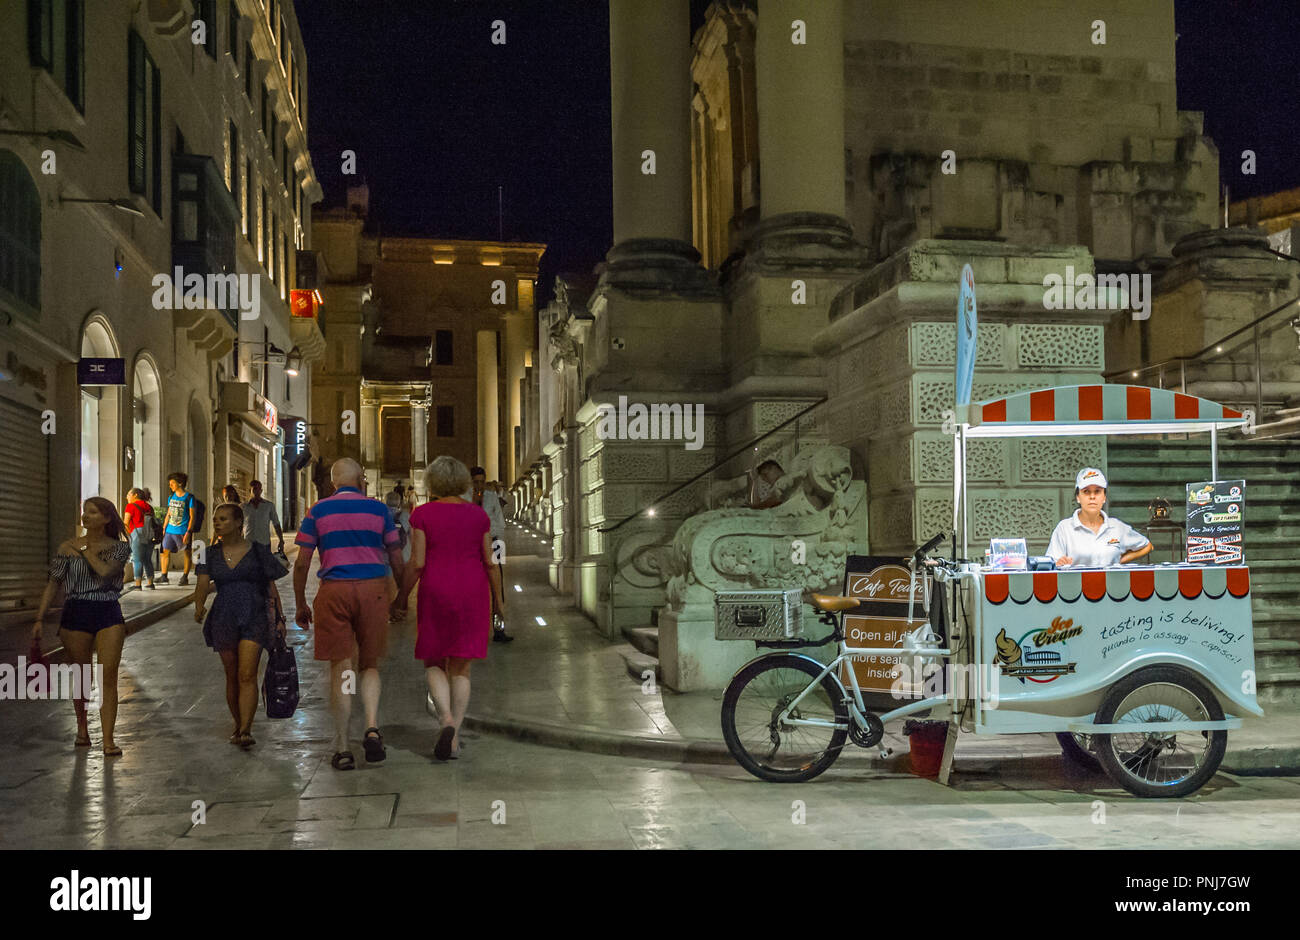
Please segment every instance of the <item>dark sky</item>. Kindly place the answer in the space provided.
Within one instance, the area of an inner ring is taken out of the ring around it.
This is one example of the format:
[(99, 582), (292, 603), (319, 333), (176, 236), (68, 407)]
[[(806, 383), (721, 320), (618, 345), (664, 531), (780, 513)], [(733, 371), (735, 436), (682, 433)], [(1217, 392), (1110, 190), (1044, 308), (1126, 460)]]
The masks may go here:
[[(539, 302), (549, 299), (553, 276), (560, 271), (588, 270), (601, 259), (612, 238), (607, 0), (298, 0), (296, 6), (308, 53), (311, 150), (329, 204), (341, 203), (346, 182), (340, 171), (340, 152), (351, 148), (371, 189), (372, 214), (385, 233), (491, 239), (498, 238), (498, 186), (504, 186), (504, 238), (548, 243), (539, 285)], [(1206, 130), (1220, 147), (1222, 177), (1237, 198), (1300, 185), (1300, 104), (1300, 3), (1295, 0), (1177, 0), (1179, 108), (1204, 111)], [(1257, 153), (1258, 175), (1242, 177), (1240, 152), (1248, 147)], [(490, 43), (490, 22), (506, 21), (505, 46)], [(701, 21), (708, 0), (692, 0), (692, 31)]]

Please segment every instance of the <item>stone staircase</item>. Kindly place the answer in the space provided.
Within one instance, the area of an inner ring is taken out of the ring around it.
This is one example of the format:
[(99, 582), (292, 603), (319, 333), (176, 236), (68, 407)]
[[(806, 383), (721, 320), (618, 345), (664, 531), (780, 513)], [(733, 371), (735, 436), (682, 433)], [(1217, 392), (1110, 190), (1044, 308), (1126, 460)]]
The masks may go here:
[[(1219, 479), (1246, 479), (1245, 559), (1250, 571), (1259, 703), (1300, 704), (1300, 438), (1245, 439), (1234, 436), (1219, 438)], [(1185, 521), (1185, 483), (1209, 479), (1209, 435), (1200, 435), (1188, 441), (1112, 440), (1108, 441), (1108, 476), (1114, 498), (1106, 509), (1140, 530), (1145, 529), (1149, 501), (1159, 496), (1169, 500), (1173, 519)], [(1169, 560), (1162, 542), (1157, 543), (1156, 560)]]
[(624, 660), (628, 674), (638, 682), (643, 682), (647, 671), (653, 672), (656, 682), (660, 681), (662, 676), (659, 658), (658, 619), (658, 608), (651, 610), (651, 625), (622, 628), (622, 633), (627, 643), (620, 645), (619, 650)]

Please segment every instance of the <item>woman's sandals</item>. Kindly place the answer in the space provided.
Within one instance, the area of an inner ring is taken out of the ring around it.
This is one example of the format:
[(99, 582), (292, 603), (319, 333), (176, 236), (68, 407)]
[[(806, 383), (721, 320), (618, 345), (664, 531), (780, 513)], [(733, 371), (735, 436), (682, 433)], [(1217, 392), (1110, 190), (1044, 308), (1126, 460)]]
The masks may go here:
[(334, 769), (343, 771), (355, 769), (355, 756), (349, 751), (343, 751), (334, 753), (331, 764)]
[(372, 763), (383, 761), (386, 757), (386, 750), (383, 745), (383, 736), (377, 727), (370, 727), (365, 733), (363, 740), (363, 746), (367, 762)]

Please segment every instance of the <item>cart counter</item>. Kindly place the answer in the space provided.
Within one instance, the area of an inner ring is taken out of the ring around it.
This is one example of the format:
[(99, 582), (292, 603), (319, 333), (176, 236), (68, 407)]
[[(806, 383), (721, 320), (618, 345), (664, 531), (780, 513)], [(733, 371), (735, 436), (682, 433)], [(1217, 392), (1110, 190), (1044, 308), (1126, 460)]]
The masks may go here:
[(1263, 715), (1256, 701), (1249, 571), (1247, 567), (1127, 565), (1101, 569), (1069, 568), (1046, 572), (982, 570), (979, 576), (982, 586), (977, 634), (981, 663), (997, 665), (997, 704), (983, 707), (980, 730), (992, 733), (1017, 730), (1067, 730), (1071, 720), (1094, 713), (1105, 689), (1133, 670), (1155, 664), (1176, 664), (1191, 669), (1214, 688), (1226, 713)]

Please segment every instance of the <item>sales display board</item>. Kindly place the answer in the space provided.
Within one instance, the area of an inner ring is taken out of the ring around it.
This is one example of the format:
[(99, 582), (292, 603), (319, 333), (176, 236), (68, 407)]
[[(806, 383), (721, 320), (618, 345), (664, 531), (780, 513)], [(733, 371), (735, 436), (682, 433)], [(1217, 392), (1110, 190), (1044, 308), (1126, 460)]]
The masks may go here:
[[(850, 555), (847, 560), (844, 596), (858, 598), (864, 602), (860, 613), (846, 614), (843, 621), (847, 647), (901, 647), (903, 634), (917, 629), (926, 618), (922, 594), (919, 584), (913, 609), (913, 622), (908, 621), (910, 574), (904, 559), (896, 557)], [(913, 674), (911, 657), (905, 658), (901, 648), (896, 656), (863, 655), (853, 657), (842, 666), (844, 683), (849, 683), (847, 669), (851, 666), (863, 691), (917, 693), (922, 687), (922, 676)], [(943, 636), (942, 623), (936, 625), (936, 632)], [(935, 591), (936, 605), (942, 592)], [(908, 681), (899, 684), (900, 677)], [(905, 665), (907, 675), (900, 668)]]
[(1207, 481), (1187, 484), (1186, 541), (1187, 562), (1196, 564), (1239, 565), (1243, 562), (1243, 532), (1245, 505), (1245, 480)]

